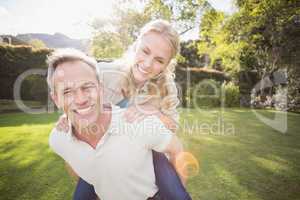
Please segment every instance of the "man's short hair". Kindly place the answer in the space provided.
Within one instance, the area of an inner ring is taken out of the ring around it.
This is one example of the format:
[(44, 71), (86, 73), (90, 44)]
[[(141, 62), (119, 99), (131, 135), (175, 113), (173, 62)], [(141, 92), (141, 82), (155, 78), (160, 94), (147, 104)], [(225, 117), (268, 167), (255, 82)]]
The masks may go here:
[(95, 70), (96, 76), (98, 81), (100, 82), (99, 75), (97, 67), (97, 61), (93, 58), (88, 56), (82, 52), (78, 50), (70, 48), (61, 48), (63, 49), (58, 49), (51, 53), (47, 58), (48, 69), (47, 78), (47, 82), (49, 87), (52, 92), (54, 88), (54, 86), (52, 78), (55, 71), (58, 65), (68, 62), (71, 62), (80, 61), (85, 63), (91, 67)]

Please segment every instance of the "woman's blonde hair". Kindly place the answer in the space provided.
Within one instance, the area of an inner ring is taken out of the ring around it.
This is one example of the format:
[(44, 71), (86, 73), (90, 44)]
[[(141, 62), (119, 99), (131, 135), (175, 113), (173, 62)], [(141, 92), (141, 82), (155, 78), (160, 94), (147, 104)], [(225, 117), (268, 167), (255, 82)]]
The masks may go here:
[(133, 57), (132, 55), (135, 51), (136, 43), (145, 35), (151, 32), (158, 33), (166, 39), (170, 45), (171, 49), (171, 58), (169, 62), (164, 71), (159, 74), (159, 75), (155, 77), (150, 80), (150, 84), (147, 85), (148, 95), (158, 95), (162, 98), (168, 96), (170, 92), (167, 87), (168, 83), (166, 82), (171, 80), (174, 81), (175, 75), (174, 73), (176, 64), (175, 58), (180, 50), (180, 44), (179, 35), (176, 30), (172, 27), (170, 23), (164, 20), (158, 19), (160, 20), (154, 20), (149, 22), (142, 28), (140, 33), (136, 41), (128, 51), (125, 55), (131, 58), (128, 64), (128, 68), (127, 73), (128, 75), (125, 82), (125, 95), (130, 98), (136, 95), (138, 89), (135, 83), (134, 78), (132, 71), (133, 64)]

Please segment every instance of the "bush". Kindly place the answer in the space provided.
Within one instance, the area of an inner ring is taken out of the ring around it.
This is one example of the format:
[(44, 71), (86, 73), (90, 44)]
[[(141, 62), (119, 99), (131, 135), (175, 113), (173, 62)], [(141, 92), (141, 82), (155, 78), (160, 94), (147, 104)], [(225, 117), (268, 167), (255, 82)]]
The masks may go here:
[[(42, 69), (47, 70), (46, 58), (52, 50), (47, 48), (41, 49), (36, 49), (29, 46), (20, 46), (4, 45), (0, 45), (0, 85), (2, 86), (0, 90), (0, 99), (13, 99), (13, 91), (15, 82), (20, 75), (24, 72), (31, 69)], [(47, 99), (47, 90), (45, 78), (41, 77), (33, 79), (28, 77), (22, 82), (21, 93), (22, 99), (31, 100), (37, 100), (43, 102)]]
[(181, 93), (182, 97), (182, 105), (184, 106), (191, 105), (191, 100), (189, 95), (188, 94), (199, 84), (203, 81), (210, 79), (214, 80), (219, 83), (220, 83), (231, 80), (229, 76), (223, 72), (218, 71), (213, 69), (201, 68), (191, 68), (187, 66), (179, 64), (176, 67), (176, 81), (180, 88)]
[(196, 85), (192, 87), (188, 90), (187, 100), (192, 107), (217, 107), (221, 106), (222, 98), (224, 98), (224, 106), (227, 107), (235, 107), (239, 106), (240, 102), (240, 98), (239, 87), (232, 82), (225, 83), (225, 82), (221, 85), (220, 83), (214, 80), (210, 79), (207, 79), (200, 82)]
[(224, 102), (226, 107), (233, 107), (240, 106), (240, 97), (239, 86), (236, 85), (232, 82), (225, 83), (225, 81), (222, 85), (222, 91), (224, 92), (225, 96)]
[(216, 107), (220, 106), (220, 83), (214, 80), (208, 79), (206, 79), (201, 81), (196, 85), (192, 87), (188, 90), (188, 98), (189, 104), (193, 107)]

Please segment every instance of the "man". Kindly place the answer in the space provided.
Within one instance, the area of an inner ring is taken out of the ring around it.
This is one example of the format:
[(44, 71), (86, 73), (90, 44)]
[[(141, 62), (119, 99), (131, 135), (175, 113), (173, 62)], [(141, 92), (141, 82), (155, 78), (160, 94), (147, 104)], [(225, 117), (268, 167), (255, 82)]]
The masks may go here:
[(182, 146), (175, 134), (174, 134), (161, 123), (159, 119), (154, 116), (148, 117), (141, 122), (127, 123), (123, 117), (124, 111), (117, 107), (103, 104), (102, 85), (97, 73), (96, 62), (91, 58), (78, 51), (70, 49), (56, 50), (48, 59), (49, 66), (47, 79), (51, 92), (51, 96), (58, 108), (61, 108), (69, 119), (71, 128), (68, 133), (61, 133), (55, 129), (50, 136), (49, 143), (51, 148), (68, 163), (79, 176), (94, 186), (96, 194), (103, 200), (141, 200), (150, 198), (159, 199), (159, 192), (155, 182), (155, 178), (153, 166), (152, 150), (167, 153), (170, 157), (170, 161), (175, 163), (177, 157), (182, 150)]

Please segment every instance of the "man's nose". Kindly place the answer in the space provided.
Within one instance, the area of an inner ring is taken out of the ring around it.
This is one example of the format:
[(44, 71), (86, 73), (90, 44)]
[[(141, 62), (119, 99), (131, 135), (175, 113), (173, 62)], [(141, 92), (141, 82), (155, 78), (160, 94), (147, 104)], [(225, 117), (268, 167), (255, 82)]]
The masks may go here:
[(88, 99), (88, 96), (80, 89), (79, 89), (75, 92), (74, 99), (75, 103), (79, 105), (81, 105), (87, 103)]

